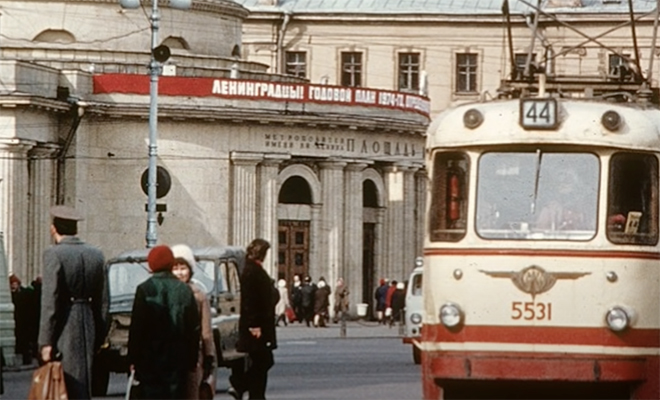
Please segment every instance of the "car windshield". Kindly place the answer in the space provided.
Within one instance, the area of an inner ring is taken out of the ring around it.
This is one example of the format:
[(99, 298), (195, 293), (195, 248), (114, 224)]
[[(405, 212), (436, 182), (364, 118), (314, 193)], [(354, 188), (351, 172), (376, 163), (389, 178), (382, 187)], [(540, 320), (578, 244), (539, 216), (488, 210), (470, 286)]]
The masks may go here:
[[(137, 287), (151, 276), (151, 274), (146, 261), (136, 261), (125, 261), (108, 264), (108, 279), (110, 302), (110, 313), (123, 312), (131, 312), (133, 301)], [(212, 292), (214, 288), (214, 262), (210, 260), (201, 260), (195, 267), (191, 281), (195, 284), (203, 291), (208, 294)]]
[(480, 236), (491, 239), (549, 240), (589, 240), (595, 235), (598, 198), (599, 172), (599, 160), (595, 155), (588, 153), (575, 153), (543, 152), (539, 150), (535, 152), (492, 152), (482, 155), (479, 161), (477, 201), (477, 231)]

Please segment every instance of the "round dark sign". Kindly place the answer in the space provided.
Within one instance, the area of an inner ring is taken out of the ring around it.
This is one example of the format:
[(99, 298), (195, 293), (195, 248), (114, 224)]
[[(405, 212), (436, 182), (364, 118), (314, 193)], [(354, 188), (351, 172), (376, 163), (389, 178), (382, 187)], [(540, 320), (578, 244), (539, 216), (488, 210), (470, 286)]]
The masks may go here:
[[(160, 166), (157, 166), (156, 193), (156, 197), (159, 199), (167, 195), (171, 187), (171, 177), (168, 171), (164, 168)], [(141, 177), (141, 186), (144, 193), (148, 196), (148, 175), (149, 169), (147, 168), (143, 173)]]

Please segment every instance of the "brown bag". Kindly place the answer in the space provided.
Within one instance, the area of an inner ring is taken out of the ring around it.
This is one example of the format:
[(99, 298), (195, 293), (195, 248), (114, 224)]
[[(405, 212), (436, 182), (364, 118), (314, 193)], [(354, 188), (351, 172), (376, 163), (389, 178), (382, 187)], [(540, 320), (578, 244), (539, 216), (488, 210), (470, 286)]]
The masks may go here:
[(28, 396), (28, 400), (68, 400), (68, 396), (65, 384), (63, 371), (61, 362), (57, 361), (53, 361), (45, 364), (37, 369), (33, 374), (30, 390)]

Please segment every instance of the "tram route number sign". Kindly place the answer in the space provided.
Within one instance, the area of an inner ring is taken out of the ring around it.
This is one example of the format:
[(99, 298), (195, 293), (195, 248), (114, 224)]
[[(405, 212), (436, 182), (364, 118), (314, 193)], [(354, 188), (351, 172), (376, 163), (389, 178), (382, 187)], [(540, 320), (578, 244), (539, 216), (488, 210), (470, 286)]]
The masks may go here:
[(525, 129), (554, 129), (558, 126), (557, 113), (557, 103), (555, 98), (526, 98), (520, 100), (520, 125)]

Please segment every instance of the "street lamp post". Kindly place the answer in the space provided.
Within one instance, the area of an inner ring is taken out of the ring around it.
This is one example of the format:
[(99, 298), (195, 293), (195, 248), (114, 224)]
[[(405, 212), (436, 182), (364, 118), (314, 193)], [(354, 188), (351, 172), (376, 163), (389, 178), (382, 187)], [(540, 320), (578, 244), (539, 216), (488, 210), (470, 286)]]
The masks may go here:
[[(157, 241), (157, 220), (156, 216), (157, 204), (157, 150), (158, 132), (157, 128), (158, 114), (158, 84), (163, 62), (169, 58), (169, 48), (158, 45), (158, 36), (160, 25), (160, 14), (158, 6), (159, 0), (152, 0), (152, 10), (150, 18), (151, 38), (149, 73), (150, 79), (149, 137), (148, 152), (149, 159), (148, 168), (147, 197), (148, 195), (147, 212), (146, 247), (151, 248), (155, 246)], [(177, 9), (190, 9), (193, 0), (169, 0), (169, 7)], [(119, 0), (123, 8), (131, 9), (140, 8), (140, 0)]]

